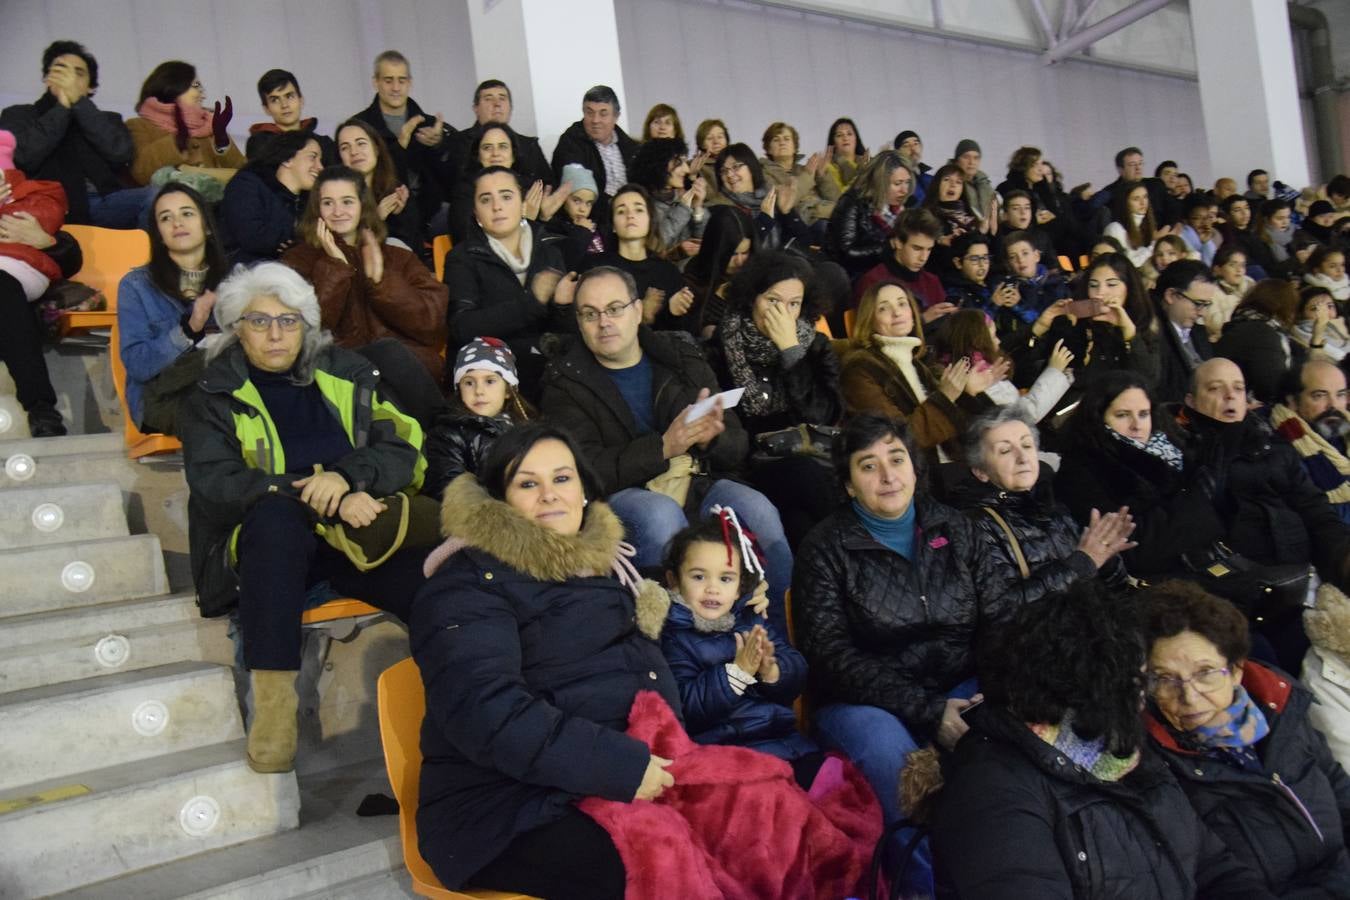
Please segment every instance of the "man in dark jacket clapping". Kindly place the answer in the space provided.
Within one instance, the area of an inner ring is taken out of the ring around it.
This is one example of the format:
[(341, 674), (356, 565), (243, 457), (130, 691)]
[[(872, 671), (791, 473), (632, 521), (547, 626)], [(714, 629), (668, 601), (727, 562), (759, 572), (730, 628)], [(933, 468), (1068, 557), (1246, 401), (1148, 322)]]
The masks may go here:
[[(782, 602), (792, 572), (792, 557), (777, 509), (759, 492), (733, 479), (747, 457), (749, 439), (735, 413), (717, 404), (689, 422), (692, 405), (718, 390), (717, 379), (695, 345), (671, 334), (653, 332), (641, 326), (641, 310), (633, 277), (613, 267), (597, 267), (581, 277), (575, 292), (575, 306), (582, 339), (548, 363), (543, 380), (542, 412), (577, 438), (608, 495), (607, 501), (624, 522), (639, 567), (659, 565), (666, 543), (687, 524), (686, 512), (703, 517), (716, 504), (734, 509), (743, 524), (755, 535), (767, 559), (771, 623), (787, 634)], [(677, 482), (683, 482), (683, 500), (672, 499)]]

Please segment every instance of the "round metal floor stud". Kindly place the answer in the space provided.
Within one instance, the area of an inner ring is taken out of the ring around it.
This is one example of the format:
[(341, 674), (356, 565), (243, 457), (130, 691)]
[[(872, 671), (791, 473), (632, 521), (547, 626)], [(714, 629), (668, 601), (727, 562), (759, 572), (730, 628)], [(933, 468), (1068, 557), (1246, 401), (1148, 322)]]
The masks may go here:
[(186, 834), (192, 837), (204, 837), (215, 829), (220, 819), (220, 806), (211, 796), (199, 795), (187, 801), (180, 811), (179, 818), (180, 826)]
[(152, 737), (163, 732), (169, 722), (169, 713), (167, 707), (162, 702), (155, 700), (147, 700), (138, 705), (132, 713), (132, 727), (139, 734), (146, 737)]
[(111, 634), (100, 639), (93, 650), (98, 663), (107, 668), (114, 668), (122, 666), (130, 657), (130, 643), (123, 635)]
[(61, 527), (64, 521), (64, 512), (59, 505), (52, 503), (44, 503), (34, 508), (31, 518), (33, 526), (41, 532), (50, 533), (55, 531)]
[(13, 424), (13, 418), (10, 412), (6, 409), (0, 408), (0, 433), (9, 431)]
[(80, 593), (87, 591), (93, 586), (95, 579), (95, 571), (91, 565), (83, 561), (74, 561), (67, 564), (62, 570), (60, 578), (63, 585), (69, 592)]
[(25, 481), (29, 479), (35, 474), (36, 466), (31, 456), (22, 453), (18, 453), (8, 457), (5, 463), (5, 474), (14, 481)]

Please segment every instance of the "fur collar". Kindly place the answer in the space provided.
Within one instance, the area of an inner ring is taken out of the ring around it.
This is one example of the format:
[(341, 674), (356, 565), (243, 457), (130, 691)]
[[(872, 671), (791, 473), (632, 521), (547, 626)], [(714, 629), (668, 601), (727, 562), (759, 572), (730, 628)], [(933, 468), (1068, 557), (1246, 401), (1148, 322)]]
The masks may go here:
[(639, 578), (628, 559), (633, 549), (623, 542), (623, 524), (607, 504), (591, 501), (582, 528), (576, 535), (562, 535), (527, 520), (505, 502), (490, 497), (471, 472), (456, 478), (444, 491), (441, 513), (441, 532), (447, 539), (429, 555), (423, 569), (428, 576), (460, 549), (470, 547), (484, 551), (514, 569), (538, 581), (561, 582), (578, 577), (592, 577), (613, 572), (635, 595), (639, 630), (651, 639), (658, 638), (671, 602), (664, 588), (652, 581)]

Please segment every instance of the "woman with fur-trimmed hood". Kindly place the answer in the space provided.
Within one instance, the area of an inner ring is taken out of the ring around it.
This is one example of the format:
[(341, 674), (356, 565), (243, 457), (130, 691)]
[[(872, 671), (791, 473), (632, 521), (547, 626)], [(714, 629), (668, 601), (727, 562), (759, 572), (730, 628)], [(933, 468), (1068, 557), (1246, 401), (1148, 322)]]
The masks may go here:
[(417, 820), (420, 850), (445, 886), (515, 890), (553, 897), (623, 897), (626, 871), (611, 838), (575, 806), (589, 796), (624, 802), (653, 799), (674, 781), (645, 743), (624, 733), (636, 694), (655, 690), (677, 711), (679, 694), (657, 642), (670, 601), (663, 588), (637, 578), (619, 519), (603, 501), (597, 483), (569, 437), (546, 423), (529, 423), (510, 430), (497, 439), (478, 476), (465, 473), (449, 485), (443, 497), (442, 532), (450, 537), (426, 561), (429, 580), (414, 602), (410, 631), (412, 649), (426, 688), (427, 712), (422, 734), (423, 763)]

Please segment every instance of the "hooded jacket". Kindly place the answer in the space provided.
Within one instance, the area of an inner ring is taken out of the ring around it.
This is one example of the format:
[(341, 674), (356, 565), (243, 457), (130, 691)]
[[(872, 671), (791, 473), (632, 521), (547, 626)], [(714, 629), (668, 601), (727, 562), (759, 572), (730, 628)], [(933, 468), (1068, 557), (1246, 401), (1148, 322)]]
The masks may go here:
[(463, 409), (449, 408), (441, 411), (427, 433), (425, 452), (427, 463), (427, 471), (422, 493), (440, 499), (447, 486), (466, 471), (476, 475), (494, 441), (514, 424), (511, 419), (503, 415), (488, 417), (477, 415)]
[[(755, 614), (742, 597), (734, 607), (735, 625), (725, 632), (705, 632), (695, 629), (695, 613), (681, 602), (672, 602), (661, 638), (661, 646), (679, 689), (687, 731), (700, 744), (731, 744), (755, 748), (758, 743), (798, 743), (803, 753), (815, 748), (798, 734), (792, 704), (805, 687), (807, 670), (804, 658), (767, 620)], [(725, 667), (736, 655), (735, 632), (746, 633), (757, 623), (769, 631), (781, 675), (775, 684), (757, 682), (738, 696), (731, 687)]]
[[(279, 135), (287, 133), (272, 121), (254, 123), (249, 129), (249, 135), (245, 147), (245, 155), (250, 160), (255, 160), (267, 154), (267, 149), (271, 142)], [(333, 138), (317, 132), (317, 117), (308, 117), (299, 121), (299, 130), (306, 132), (320, 145), (322, 165), (327, 166), (340, 164), (341, 160)]]
[[(4, 214), (30, 213), (38, 224), (47, 235), (55, 235), (61, 228), (67, 208), (66, 194), (60, 183), (55, 181), (36, 181), (28, 178), (16, 168), (3, 171), (4, 178), (11, 188), (10, 200), (3, 208)], [(19, 242), (0, 242), (0, 256), (10, 257), (28, 264), (52, 281), (59, 280), (62, 276), (60, 265), (47, 253), (40, 249)]]
[(678, 690), (656, 642), (669, 604), (668, 594), (652, 582), (644, 582), (637, 596), (610, 574), (624, 530), (617, 516), (602, 502), (591, 500), (580, 533), (567, 537), (527, 520), (504, 502), (491, 498), (472, 475), (463, 475), (445, 491), (441, 531), (451, 538), (438, 554), (451, 551), (415, 597), (410, 624), (411, 648), (426, 687), (426, 714), (421, 735), (422, 764), (417, 825), (420, 851), (444, 885), (455, 890), (500, 854), (517, 835), (554, 821), (584, 796), (631, 802), (641, 782), (651, 753), (643, 742), (624, 733), (637, 692), (652, 689), (678, 711)]
[(797, 552), (792, 582), (797, 641), (810, 666), (814, 698), (821, 703), (839, 702), (877, 706), (898, 717), (910, 730), (930, 734), (938, 727), (949, 691), (974, 675), (974, 643), (978, 614), (973, 558), (975, 537), (969, 519), (948, 506), (915, 497), (917, 520), (913, 561), (876, 542), (850, 505), (841, 508), (810, 531)]
[(1236, 857), (1260, 871), (1269, 887), (1283, 897), (1338, 898), (1350, 896), (1350, 855), (1347, 851), (1346, 821), (1350, 814), (1350, 777), (1332, 757), (1324, 737), (1314, 729), (1307, 715), (1314, 698), (1306, 689), (1284, 673), (1249, 660), (1244, 664), (1242, 683), (1267, 719), (1271, 732), (1254, 747), (1261, 759), (1263, 772), (1250, 772), (1182, 746), (1157, 710), (1150, 706), (1146, 724), (1153, 744), (1172, 771), (1199, 816), (1224, 841)]
[(1262, 900), (1273, 897), (1254, 872), (1233, 855), (1198, 816), (1162, 762), (1145, 753), (1137, 767), (1118, 782), (1103, 782), (1072, 762), (1006, 711), (981, 703), (963, 714), (971, 730), (959, 741), (937, 803), (932, 836), (940, 898), (978, 898), (982, 900), (1089, 900), (1177, 900), (1184, 897), (1205, 900)]
[[(233, 558), (233, 537), (251, 506), (269, 493), (299, 494), (291, 485), (297, 476), (288, 472), (276, 428), (248, 374), (244, 350), (236, 344), (209, 363), (196, 391), (189, 393), (182, 406), (180, 422), (189, 495), (189, 535), (192, 569), (202, 615), (209, 617), (226, 614), (238, 600)], [(363, 356), (330, 346), (318, 353), (314, 380), (355, 449), (331, 468), (341, 471), (353, 491), (364, 491), (377, 498), (405, 489), (415, 493), (421, 484), (426, 463), (421, 455), (422, 431), (417, 422), (378, 397), (378, 372)]]

